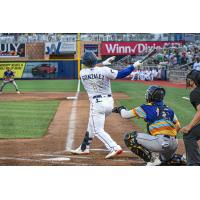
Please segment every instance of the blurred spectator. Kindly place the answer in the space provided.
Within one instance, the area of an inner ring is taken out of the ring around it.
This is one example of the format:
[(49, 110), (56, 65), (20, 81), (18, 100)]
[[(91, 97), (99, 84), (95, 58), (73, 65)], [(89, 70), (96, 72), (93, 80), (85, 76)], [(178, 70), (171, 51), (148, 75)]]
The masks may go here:
[(185, 44), (184, 46), (180, 47), (172, 47), (169, 45), (166, 47), (162, 49), (159, 49), (159, 53), (153, 58), (153, 63), (149, 63), (150, 61), (149, 59), (148, 64), (163, 65), (171, 67), (177, 67), (180, 65), (185, 65), (194, 62), (196, 59), (196, 57), (200, 56), (200, 45), (194, 44)]
[(56, 42), (63, 41), (63, 42), (70, 41), (68, 42), (76, 41), (77, 35), (77, 34), (56, 33), (55, 33), (1, 33), (0, 38), (0, 42), (3, 43), (7, 43), (22, 42), (20, 43), (27, 42)]
[(161, 68), (159, 68), (158, 71), (157, 78), (156, 76), (157, 80), (161, 80)]
[(192, 56), (190, 51), (189, 50), (187, 55), (188, 59), (188, 63), (192, 63), (193, 57), (194, 56)]
[(138, 80), (149, 81), (153, 81), (154, 79), (153, 75), (153, 71), (151, 69), (147, 69), (145, 70), (134, 70), (131, 74), (131, 80), (136, 80), (134, 81)]
[(152, 71), (153, 80), (156, 80), (157, 79), (158, 71), (155, 67)]
[(193, 69), (200, 71), (200, 57), (196, 57), (196, 61), (193, 65)]
[(139, 75), (138, 70), (134, 70), (131, 74), (130, 77), (131, 75), (131, 80), (139, 80)]
[[(166, 41), (166, 37), (161, 36), (161, 34), (143, 33), (84, 33), (82, 34), (81, 35), (81, 40), (86, 41)], [(53, 41), (51, 42), (60, 41), (71, 41), (73, 37), (76, 38), (77, 34), (55, 33), (2, 33), (1, 35), (1, 39), (5, 42), (10, 42), (25, 41), (30, 42), (39, 41), (39, 42), (46, 41), (48, 42)], [(64, 34), (66, 37), (62, 38)], [(168, 35), (168, 39), (172, 37), (171, 36), (169, 37)], [(45, 36), (45, 38), (42, 37)]]
[(186, 52), (182, 52), (181, 61), (181, 65), (187, 64), (188, 63), (188, 59), (186, 55)]

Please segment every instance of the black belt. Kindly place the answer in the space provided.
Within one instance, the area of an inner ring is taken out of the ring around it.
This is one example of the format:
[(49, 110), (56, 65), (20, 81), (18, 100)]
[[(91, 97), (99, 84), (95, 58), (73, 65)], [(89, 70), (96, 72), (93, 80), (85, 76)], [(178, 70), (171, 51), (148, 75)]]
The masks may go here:
[(169, 138), (170, 139), (172, 137), (176, 138), (176, 136), (163, 135), (163, 137)]
[(93, 96), (93, 99), (99, 98), (103, 98), (103, 96), (109, 97), (113, 97), (112, 96), (111, 94), (107, 95), (102, 95), (104, 96), (100, 95)]

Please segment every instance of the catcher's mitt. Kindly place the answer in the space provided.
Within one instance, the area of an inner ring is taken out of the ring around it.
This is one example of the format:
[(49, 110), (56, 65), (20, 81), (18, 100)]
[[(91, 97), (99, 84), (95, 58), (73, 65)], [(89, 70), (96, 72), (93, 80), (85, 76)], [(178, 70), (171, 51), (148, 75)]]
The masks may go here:
[(112, 110), (113, 113), (121, 113), (122, 108), (123, 109), (127, 109), (126, 108), (125, 106), (122, 106), (118, 107), (114, 107)]

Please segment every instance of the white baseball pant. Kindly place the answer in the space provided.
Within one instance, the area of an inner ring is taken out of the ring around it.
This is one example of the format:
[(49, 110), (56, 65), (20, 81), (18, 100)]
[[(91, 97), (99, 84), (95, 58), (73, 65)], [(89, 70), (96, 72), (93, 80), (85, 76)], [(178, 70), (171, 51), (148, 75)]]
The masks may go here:
[(139, 144), (140, 144), (151, 152), (156, 152), (160, 154), (162, 160), (165, 161), (166, 161), (172, 158), (172, 157), (176, 151), (178, 147), (178, 143), (175, 137), (167, 137), (164, 135), (159, 135), (153, 136), (148, 134), (142, 133), (137, 133), (137, 135), (136, 139), (138, 143)]
[(0, 91), (3, 91), (3, 89), (6, 85), (10, 83), (13, 84), (16, 90), (17, 91), (18, 91), (18, 87), (15, 81), (14, 80), (10, 81), (8, 81), (4, 80), (1, 86)]
[(90, 101), (90, 110), (88, 126), (87, 130), (89, 133), (89, 138), (94, 138), (94, 136), (97, 136), (105, 145), (108, 150), (110, 150), (115, 149), (113, 148), (117, 146), (117, 144), (111, 137), (104, 129), (105, 120), (107, 116), (111, 113), (114, 106), (114, 101), (112, 97), (108, 97), (107, 95), (102, 95), (101, 94), (102, 98), (91, 98)]

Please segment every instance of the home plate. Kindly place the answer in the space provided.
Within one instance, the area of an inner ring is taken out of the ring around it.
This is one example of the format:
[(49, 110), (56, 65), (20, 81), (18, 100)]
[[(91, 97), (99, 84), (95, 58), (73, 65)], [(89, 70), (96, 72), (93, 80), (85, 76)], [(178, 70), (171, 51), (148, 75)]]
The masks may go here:
[(56, 157), (54, 158), (42, 159), (42, 160), (55, 161), (70, 161), (71, 159), (67, 157)]

